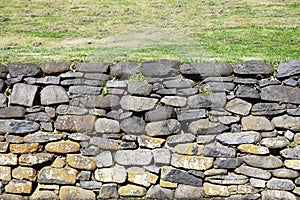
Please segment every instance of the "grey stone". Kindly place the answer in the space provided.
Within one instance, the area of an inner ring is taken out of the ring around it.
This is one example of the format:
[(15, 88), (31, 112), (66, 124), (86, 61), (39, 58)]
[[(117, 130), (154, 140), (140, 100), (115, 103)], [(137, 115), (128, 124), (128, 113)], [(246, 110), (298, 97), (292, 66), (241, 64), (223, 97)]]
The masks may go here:
[(205, 118), (206, 116), (206, 110), (204, 109), (188, 109), (184, 110), (181, 110), (176, 113), (177, 115), (177, 120), (179, 121), (183, 121), (196, 119)]
[(192, 96), (188, 97), (188, 106), (191, 108), (224, 108), (226, 104), (226, 100), (227, 101), (225, 93), (211, 93), (209, 94), (199, 94)]
[(268, 75), (273, 73), (273, 66), (269, 64), (264, 63), (260, 61), (254, 60), (249, 60), (251, 61), (241, 62), (237, 63), (234, 67), (233, 70), (235, 74), (242, 75), (259, 75), (257, 74), (264, 75)]
[(72, 94), (84, 94), (99, 95), (101, 92), (101, 87), (87, 86), (71, 86), (69, 89), (69, 93)]
[(100, 73), (85, 73), (84, 76), (85, 79), (90, 79), (95, 80), (106, 81), (110, 79), (110, 76), (106, 74)]
[(38, 130), (40, 126), (39, 125), (38, 123), (32, 121), (22, 120), (8, 120), (4, 119), (6, 120), (0, 120), (0, 126), (1, 128), (0, 133), (10, 133), (21, 134), (33, 132)]
[(80, 98), (80, 102), (84, 107), (89, 108), (103, 108), (105, 109), (118, 107), (120, 104), (120, 97), (119, 97), (115, 95), (95, 95), (97, 96), (91, 95), (93, 96), (82, 97)]
[(43, 72), (43, 73), (48, 74), (52, 74), (61, 73), (69, 71), (72, 63), (70, 62), (44, 62), (41, 64), (41, 68)]
[(291, 148), (287, 148), (280, 151), (281, 156), (285, 158), (298, 159), (300, 159), (300, 153), (299, 155), (300, 147), (299, 145), (298, 145), (295, 147)]
[(29, 107), (33, 106), (33, 105), (38, 88), (38, 86), (34, 86), (21, 83), (14, 84), (10, 99), (11, 104), (13, 104), (25, 106)]
[(199, 90), (198, 88), (185, 88), (183, 89), (177, 89), (176, 94), (176, 95), (181, 96), (191, 96), (197, 94)]
[(287, 191), (275, 190), (266, 190), (261, 192), (261, 200), (268, 200), (272, 199), (277, 200), (295, 200), (297, 199), (295, 195)]
[(135, 117), (128, 118), (123, 120), (120, 125), (121, 126), (121, 130), (128, 134), (143, 134), (145, 130), (146, 123), (145, 122), (142, 118), (134, 116)]
[(213, 143), (210, 144), (206, 145), (205, 146), (203, 152), (203, 156), (218, 158), (223, 157), (235, 157), (236, 153), (236, 149), (231, 147), (225, 146), (217, 142)]
[(282, 82), (276, 79), (263, 79), (259, 81), (258, 82), (260, 87), (264, 87), (270, 85), (280, 85), (281, 83)]
[(136, 95), (149, 96), (152, 91), (152, 85), (145, 82), (141, 82), (133, 81), (134, 82), (129, 82), (128, 85), (128, 92), (131, 94)]
[(250, 183), (253, 187), (260, 188), (265, 188), (266, 186), (266, 182), (268, 181), (265, 180), (253, 178), (250, 178)]
[(0, 78), (6, 78), (7, 76), (8, 71), (8, 67), (4, 65), (0, 64)]
[(189, 88), (193, 87), (195, 83), (192, 80), (188, 79), (176, 79), (172, 80), (164, 81), (163, 84), (166, 88)]
[(267, 183), (267, 187), (272, 190), (293, 190), (295, 186), (293, 182), (291, 180), (287, 180), (275, 178), (270, 179)]
[(8, 107), (0, 108), (0, 118), (23, 118), (25, 115), (25, 108), (18, 106), (10, 106), (12, 107)]
[(159, 60), (157, 61), (143, 62), (141, 65), (141, 73), (147, 77), (169, 77), (174, 76), (179, 74), (175, 68), (179, 66), (180, 62), (179, 61), (165, 60)]
[(247, 155), (243, 157), (244, 162), (248, 165), (254, 167), (266, 169), (272, 169), (279, 168), (283, 166), (282, 160), (278, 158), (273, 156), (261, 156), (251, 155)]
[(208, 90), (212, 92), (226, 92), (231, 91), (235, 88), (235, 84), (234, 83), (226, 82), (208, 82), (202, 85), (202, 87), (203, 90)]
[(152, 151), (154, 158), (154, 163), (156, 164), (160, 164), (169, 165), (170, 163), (171, 158), (171, 154), (169, 150), (168, 149), (158, 148), (160, 149), (155, 149)]
[(214, 134), (221, 133), (229, 129), (228, 127), (220, 123), (217, 123), (209, 121), (209, 119), (200, 119), (191, 123), (190, 123), (189, 127), (189, 131), (194, 134)]
[(40, 94), (41, 102), (42, 105), (50, 105), (57, 104), (68, 103), (69, 102), (69, 98), (67, 94), (67, 93), (63, 87), (59, 86), (49, 85), (51, 86), (45, 86), (47, 87), (43, 88)]
[(163, 97), (160, 101), (162, 103), (168, 106), (179, 107), (184, 107), (186, 105), (187, 99), (185, 97), (173, 96), (167, 96)]
[(216, 160), (214, 162), (214, 167), (218, 168), (227, 169), (234, 169), (241, 165), (243, 162), (244, 161), (240, 158), (216, 158)]
[(287, 130), (296, 131), (294, 132), (300, 131), (300, 117), (294, 117), (286, 115), (284, 115), (282, 116), (274, 117), (271, 122), (273, 123), (276, 128), (287, 129)]
[(153, 110), (149, 111), (145, 113), (145, 121), (150, 122), (165, 120), (166, 120), (172, 117), (173, 113), (174, 113), (174, 109), (171, 107), (166, 106), (162, 107), (159, 107)]
[(78, 173), (78, 171), (72, 168), (54, 168), (48, 166), (41, 169), (38, 175), (38, 183), (49, 184), (60, 184), (64, 185), (73, 184), (76, 182), (76, 177)]
[(53, 133), (38, 131), (39, 132), (34, 132), (36, 133), (29, 134), (24, 137), (24, 141), (30, 143), (36, 143), (34, 142), (41, 143), (45, 143), (53, 141), (61, 140), (64, 136), (63, 134)]
[[(214, 176), (218, 175), (225, 175), (229, 172), (228, 171), (227, 169), (217, 169), (213, 168), (213, 169), (206, 170), (204, 173), (205, 176), (213, 176), (212, 178), (214, 178)], [(222, 176), (219, 177), (222, 178)]]
[(97, 181), (80, 181), (79, 184), (81, 188), (87, 189), (91, 190), (100, 189), (102, 185), (102, 183)]
[(204, 180), (214, 184), (227, 185), (241, 185), (245, 184), (249, 181), (247, 176), (242, 175), (238, 175), (234, 173), (230, 173), (227, 175), (220, 175), (210, 176)]
[(123, 165), (148, 165), (152, 162), (153, 156), (151, 151), (149, 150), (119, 150), (121, 151), (117, 151), (115, 155), (115, 160), (118, 164)]
[(280, 148), (284, 148), (285, 147), (290, 143), (288, 139), (284, 137), (280, 136), (272, 138), (263, 138), (260, 143), (262, 145), (272, 149)]
[(4, 90), (5, 84), (4, 80), (0, 79), (0, 92), (3, 92)]
[(8, 69), (11, 77), (26, 76), (26, 77), (31, 76), (35, 76), (41, 73), (41, 71), (40, 67), (34, 64), (27, 64), (15, 63), (11, 63), (8, 65)]
[(139, 136), (137, 142), (138, 140), (139, 147), (153, 149), (162, 147), (162, 146), (165, 141), (165, 139), (150, 137), (144, 135), (140, 135), (142, 136)]
[[(225, 76), (229, 76), (232, 74), (233, 70), (232, 66), (228, 63), (222, 62), (202, 62), (204, 63), (199, 63), (185, 64), (180, 66), (180, 72), (184, 75), (188, 76), (189, 75), (194, 75), (193, 78), (195, 80), (199, 80), (204, 77), (212, 77)], [(194, 78), (194, 76), (198, 76), (198, 78)]]
[(233, 80), (234, 83), (239, 84), (254, 85), (258, 82), (257, 81), (256, 79), (248, 78), (237, 78)]
[(299, 173), (297, 171), (289, 169), (281, 168), (280, 169), (276, 169), (272, 171), (273, 176), (278, 178), (293, 179), (298, 177), (299, 175)]
[(92, 145), (91, 146), (87, 146), (86, 148), (85, 144), (88, 142), (81, 142), (80, 145), (81, 143), (81, 147), (80, 151), (83, 156), (96, 156), (101, 152), (100, 148), (97, 147)]
[(94, 63), (87, 63), (81, 62), (76, 65), (76, 71), (83, 72), (91, 72), (102, 73), (106, 73), (108, 69), (109, 65), (110, 64)]
[(169, 189), (163, 188), (159, 185), (154, 185), (150, 187), (146, 195), (147, 198), (152, 199), (174, 199), (174, 195), (173, 191)]
[(38, 112), (36, 113), (31, 113), (26, 115), (25, 118), (25, 119), (29, 121), (42, 122), (50, 122), (52, 121), (48, 114), (44, 112)]
[(94, 129), (94, 125), (96, 117), (91, 115), (84, 115), (80, 116), (76, 115), (59, 115), (56, 119), (54, 126), (57, 130), (71, 132), (92, 132)]
[(232, 195), (229, 197), (227, 197), (223, 200), (256, 200), (260, 198), (262, 196), (259, 194), (238, 194), (236, 195)]
[(37, 84), (52, 85), (56, 85), (60, 84), (60, 77), (52, 76), (44, 76), (46, 77), (39, 78), (35, 78), (29, 77), (24, 79), (27, 84)]
[(116, 80), (118, 81), (114, 80), (110, 80), (106, 82), (106, 87), (111, 88), (126, 88), (127, 86), (127, 81), (122, 81)]
[(145, 111), (153, 109), (158, 101), (157, 99), (151, 98), (141, 97), (127, 96), (123, 96), (121, 99), (120, 103), (121, 107), (125, 110), (131, 110), (137, 112)]
[(1, 93), (0, 94), (0, 108), (3, 107), (7, 107), (7, 99), (5, 95)]
[(60, 84), (63, 86), (71, 86), (73, 85), (78, 86), (82, 85), (91, 86), (103, 86), (104, 84), (104, 82), (99, 80), (93, 80), (77, 78), (75, 79), (70, 79), (62, 80)]
[(290, 86), (294, 87), (298, 85), (299, 81), (296, 79), (298, 78), (292, 77), (288, 79), (283, 81), (284, 85)]
[(257, 143), (260, 139), (260, 133), (253, 131), (243, 131), (245, 132), (227, 133), (223, 133), (217, 136), (216, 139), (220, 141), (223, 144), (235, 145), (242, 144)]
[(100, 199), (118, 199), (119, 196), (118, 192), (118, 188), (117, 184), (113, 184), (115, 183), (111, 184), (103, 184), (99, 191), (99, 194), (97, 198)]
[(194, 176), (183, 170), (178, 169), (171, 167), (162, 167), (161, 172), (161, 179), (165, 181), (176, 183), (189, 185), (196, 186), (202, 186), (203, 180)]
[(300, 89), (298, 88), (291, 87), (287, 86), (275, 85), (270, 85), (272, 86), (268, 86), (261, 89), (261, 98), (262, 100), (271, 101), (281, 102), (285, 103), (289, 103), (300, 104), (300, 98), (298, 98), (300, 95)]
[(176, 95), (176, 89), (158, 89), (160, 90), (156, 91), (157, 94), (162, 95)]
[(92, 137), (89, 144), (94, 145), (100, 148), (101, 149), (113, 150), (117, 150), (119, 149), (119, 145), (117, 140), (110, 139), (99, 137)]
[(137, 74), (138, 72), (138, 65), (137, 63), (129, 62), (120, 62), (110, 67), (110, 75), (119, 79), (120, 80), (125, 80), (131, 76), (133, 76)]
[(193, 142), (195, 140), (196, 136), (190, 133), (184, 133), (186, 134), (182, 134), (170, 136), (167, 139), (167, 144), (171, 146), (176, 146), (177, 144), (186, 143)]
[(64, 79), (67, 78), (82, 78), (84, 75), (85, 74), (81, 72), (67, 71), (69, 72), (62, 73), (58, 76), (62, 78)]
[(239, 174), (242, 174), (247, 176), (261, 179), (265, 179), (267, 180), (271, 178), (271, 173), (265, 170), (258, 168), (251, 167), (243, 165), (240, 166), (233, 171)]
[(75, 106), (63, 105), (59, 105), (56, 109), (56, 113), (60, 115), (81, 115), (88, 114), (88, 110), (85, 108)]
[(251, 114), (254, 115), (278, 115), (284, 113), (286, 111), (286, 107), (285, 105), (281, 105), (277, 103), (258, 103), (254, 105), (253, 106), (251, 110)]
[(116, 166), (109, 168), (98, 168), (95, 172), (95, 178), (98, 182), (99, 181), (107, 183), (123, 183), (125, 182), (127, 177), (127, 173), (125, 167), (117, 165)]
[(248, 117), (243, 117), (241, 121), (242, 129), (244, 130), (265, 131), (271, 131), (275, 128), (273, 126), (267, 118), (263, 116), (246, 116)]
[(125, 150), (133, 150), (138, 148), (137, 144), (135, 143), (137, 142), (127, 141), (121, 141), (119, 145), (120, 147), (120, 149)]
[(214, 141), (216, 136), (214, 135), (198, 135), (197, 138), (197, 143), (200, 144), (205, 144), (210, 143)]
[(180, 129), (180, 124), (177, 120), (173, 119), (169, 119), (169, 120), (160, 121), (147, 123), (146, 126), (145, 130), (147, 135), (152, 136), (165, 136), (173, 134), (179, 133)]
[(300, 73), (300, 60), (293, 60), (283, 63), (279, 64), (278, 67), (276, 77), (279, 78), (284, 78), (289, 77), (295, 75), (299, 75)]
[(204, 196), (203, 188), (201, 187), (197, 187), (189, 185), (179, 184), (175, 191), (175, 199), (202, 199)]
[(287, 114), (291, 116), (300, 116), (300, 105), (298, 108), (292, 109), (287, 109)]
[(240, 117), (238, 116), (222, 116), (218, 117), (219, 122), (220, 122), (225, 125), (228, 125), (239, 122), (240, 121)]
[(90, 140), (90, 136), (86, 135), (88, 134), (80, 133), (72, 133), (68, 135), (68, 138), (72, 140), (79, 141), (86, 141)]
[(118, 121), (110, 119), (102, 118), (98, 118), (95, 123), (95, 131), (98, 133), (119, 133), (120, 131), (120, 126)]
[(291, 141), (293, 140), (295, 134), (289, 130), (287, 130), (284, 134), (285, 137)]
[(204, 79), (203, 82), (203, 83), (212, 82), (231, 82), (235, 79), (232, 77), (208, 77)]
[(253, 86), (245, 85), (239, 85), (237, 91), (236, 90), (236, 95), (238, 98), (255, 99), (259, 99), (261, 98), (259, 93), (257, 89)]

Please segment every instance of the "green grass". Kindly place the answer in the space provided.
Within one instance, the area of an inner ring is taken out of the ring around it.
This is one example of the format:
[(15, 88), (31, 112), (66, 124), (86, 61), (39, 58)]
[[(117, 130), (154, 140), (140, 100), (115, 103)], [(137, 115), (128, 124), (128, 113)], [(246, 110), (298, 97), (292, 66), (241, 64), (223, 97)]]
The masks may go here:
[(186, 62), (197, 62), (209, 60), (218, 61), (227, 61), (232, 63), (245, 60), (256, 59), (275, 64), (294, 59), (300, 59), (300, 3), (296, 0), (192, 0), (188, 1), (182, 0), (82, 0), (0, 0), (0, 64), (15, 61), (39, 63), (46, 60), (59, 61), (65, 60), (74, 61), (106, 62), (121, 61), (134, 61), (138, 62), (163, 58), (168, 59), (176, 59)]

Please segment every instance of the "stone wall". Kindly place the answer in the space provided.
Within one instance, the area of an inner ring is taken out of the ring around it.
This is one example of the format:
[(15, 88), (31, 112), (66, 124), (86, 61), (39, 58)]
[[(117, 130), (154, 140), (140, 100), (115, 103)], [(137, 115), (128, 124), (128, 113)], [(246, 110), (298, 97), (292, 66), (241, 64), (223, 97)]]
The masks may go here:
[(238, 62), (234, 67), (227, 63), (205, 63), (183, 64), (177, 61), (160, 60), (142, 63), (139, 67), (136, 63), (101, 64), (89, 63), (48, 62), (37, 65), (11, 63), (7, 66), (0, 65), (0, 199), (73, 199), (110, 199), (140, 197), (159, 199), (264, 199), (295, 199), (300, 196), (300, 88), (300, 61), (291, 61), (280, 64), (275, 75), (273, 66), (257, 61)]

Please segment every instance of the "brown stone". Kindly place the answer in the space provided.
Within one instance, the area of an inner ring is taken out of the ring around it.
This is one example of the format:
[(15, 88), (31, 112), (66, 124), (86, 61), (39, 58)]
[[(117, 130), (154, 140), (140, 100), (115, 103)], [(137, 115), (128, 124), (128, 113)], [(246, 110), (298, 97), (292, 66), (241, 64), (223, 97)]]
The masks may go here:
[(31, 166), (39, 164), (42, 164), (51, 161), (53, 158), (53, 154), (45, 153), (38, 153), (34, 154), (22, 154), (19, 158), (19, 164), (23, 166)]
[(30, 194), (32, 189), (32, 182), (21, 180), (12, 180), (8, 183), (9, 184), (5, 186), (5, 192), (9, 193), (20, 194)]
[(62, 116), (58, 116), (54, 124), (54, 127), (58, 130), (62, 131), (79, 132), (92, 132), (94, 128), (94, 124), (96, 119), (96, 117), (91, 115), (80, 116), (68, 115), (64, 115)]
[(66, 72), (70, 70), (71, 64), (70, 62), (46, 62), (42, 63), (40, 67), (41, 67), (42, 71), (46, 74), (54, 74), (59, 73)]
[(37, 172), (34, 168), (28, 167), (22, 167), (20, 166), (12, 170), (12, 177), (16, 179), (23, 180), (35, 181), (36, 180)]
[(38, 181), (39, 183), (50, 184), (73, 184), (76, 182), (76, 178), (78, 173), (78, 171), (72, 168), (55, 168), (47, 166), (41, 169), (38, 175)]
[(5, 153), (7, 151), (9, 144), (8, 142), (0, 142), (0, 153)]
[(37, 151), (39, 146), (39, 143), (27, 143), (23, 144), (10, 144), (10, 152), (13, 153), (32, 153)]
[(45, 150), (48, 152), (57, 153), (71, 153), (78, 152), (80, 149), (80, 145), (78, 143), (70, 141), (60, 141), (58, 142), (53, 142), (49, 143), (45, 146)]
[(10, 181), (11, 179), (11, 168), (6, 166), (0, 166), (0, 180), (6, 181)]
[(96, 196), (94, 192), (89, 190), (83, 189), (79, 187), (69, 186), (63, 186), (60, 188), (59, 197), (62, 200), (69, 200), (73, 199), (84, 200), (95, 200), (96, 198)]
[(87, 170), (91, 170), (89, 171), (96, 169), (96, 162), (94, 158), (83, 156), (79, 154), (68, 154), (66, 160), (68, 164), (69, 165), (74, 168), (78, 169)]

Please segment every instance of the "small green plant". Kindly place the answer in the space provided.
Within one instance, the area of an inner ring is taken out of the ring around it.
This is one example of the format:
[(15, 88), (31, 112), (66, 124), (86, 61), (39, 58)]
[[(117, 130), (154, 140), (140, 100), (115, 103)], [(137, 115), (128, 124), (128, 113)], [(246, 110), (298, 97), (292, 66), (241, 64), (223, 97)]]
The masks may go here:
[(105, 96), (106, 95), (109, 93), (109, 89), (106, 85), (107, 81), (106, 79), (104, 82), (103, 80), (103, 86), (101, 91), (101, 95)]
[(138, 81), (139, 82), (148, 82), (147, 76), (146, 78), (142, 73), (138, 73), (135, 75), (131, 76), (128, 78), (128, 82)]
[(287, 144), (287, 148), (293, 148), (297, 146), (298, 144), (294, 141), (292, 141), (288, 146)]
[(265, 191), (268, 191), (269, 189), (266, 185), (264, 188)]
[(206, 89), (199, 88), (199, 93), (202, 94), (209, 94), (212, 92), (210, 90)]

